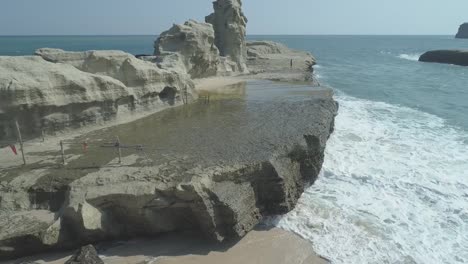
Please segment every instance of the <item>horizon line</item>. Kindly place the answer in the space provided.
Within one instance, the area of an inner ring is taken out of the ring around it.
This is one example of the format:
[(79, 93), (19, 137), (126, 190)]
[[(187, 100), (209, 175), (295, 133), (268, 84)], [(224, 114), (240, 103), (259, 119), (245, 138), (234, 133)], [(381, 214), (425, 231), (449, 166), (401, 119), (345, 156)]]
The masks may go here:
[[(275, 33), (273, 34), (248, 34), (245, 36), (305, 36), (453, 36), (457, 34), (283, 34)], [(85, 37), (102, 36), (106, 37), (119, 36), (159, 36), (159, 34), (31, 34), (9, 35), (4, 35), (0, 34), (0, 37)]]

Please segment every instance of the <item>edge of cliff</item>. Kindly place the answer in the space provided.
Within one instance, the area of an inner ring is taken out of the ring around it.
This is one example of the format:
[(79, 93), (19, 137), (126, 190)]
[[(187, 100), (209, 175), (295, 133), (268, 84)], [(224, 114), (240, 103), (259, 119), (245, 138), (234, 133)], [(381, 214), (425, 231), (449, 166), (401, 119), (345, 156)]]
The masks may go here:
[[(0, 209), (0, 258), (6, 259), (53, 249), (64, 249), (101, 241), (158, 234), (187, 229), (199, 229), (208, 237), (220, 241), (243, 237), (264, 217), (288, 212), (294, 208), (305, 187), (316, 180), (321, 169), (326, 143), (333, 129), (338, 106), (329, 90), (300, 105), (313, 112), (307, 114), (308, 122), (301, 131), (292, 131), (284, 127), (284, 133), (292, 133), (272, 149), (267, 148), (261, 157), (251, 162), (224, 161), (219, 165), (198, 165), (186, 157), (178, 156), (165, 163), (154, 165), (135, 157), (125, 157), (131, 164), (125, 167), (90, 168), (78, 175), (66, 166), (53, 170), (37, 169), (8, 173), (8, 180), (1, 182)], [(84, 125), (143, 108), (156, 108), (165, 109), (197, 98), (192, 78), (231, 75), (241, 78), (318, 84), (313, 77), (314, 58), (307, 52), (292, 50), (281, 44), (267, 41), (245, 42), (247, 20), (241, 9), (241, 0), (219, 0), (214, 3), (214, 13), (206, 18), (207, 24), (190, 20), (182, 25), (175, 25), (156, 40), (154, 56), (143, 56), (139, 59), (119, 51), (66, 52), (54, 49), (39, 49), (34, 57), (6, 58), (0, 57), (0, 65), (9, 70), (21, 65), (20, 71), (9, 71), (17, 76), (10, 80), (11, 74), (0, 75), (1, 91), (7, 93), (5, 108), (0, 111), (0, 123), (11, 119), (12, 113), (24, 123), (34, 124), (29, 134), (38, 134), (45, 119), (62, 128)], [(277, 118), (307, 118), (296, 111), (298, 103), (293, 107), (273, 103), (262, 107), (266, 114), (282, 108), (288, 114)], [(14, 133), (12, 126), (3, 129), (8, 136)], [(57, 175), (67, 176), (57, 180)], [(46, 84), (47, 89), (38, 89)]]

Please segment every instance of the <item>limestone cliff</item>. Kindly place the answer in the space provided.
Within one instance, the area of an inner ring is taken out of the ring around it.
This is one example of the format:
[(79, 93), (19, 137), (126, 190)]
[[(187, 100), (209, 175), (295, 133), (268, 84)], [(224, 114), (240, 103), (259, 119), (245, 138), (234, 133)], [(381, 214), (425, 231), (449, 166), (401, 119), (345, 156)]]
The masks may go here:
[[(81, 138), (92, 138), (94, 142), (104, 142), (116, 134), (124, 142), (139, 142), (145, 144), (147, 157), (124, 151), (123, 164), (117, 164), (111, 150), (92, 145), (85, 154), (79, 149), (67, 151), (68, 164), (58, 167), (52, 150), (51, 160), (43, 160), (49, 151), (37, 149), (27, 157), (39, 161), (24, 168), (0, 168), (0, 210), (0, 261), (6, 259), (54, 249), (73, 248), (95, 242), (145, 236), (156, 236), (162, 233), (185, 230), (199, 230), (208, 237), (218, 241), (242, 237), (266, 216), (288, 213), (294, 208), (305, 187), (317, 179), (323, 162), (325, 146), (333, 128), (337, 107), (329, 90), (311, 91), (309, 86), (296, 87), (308, 92), (308, 97), (299, 100), (281, 85), (265, 82), (239, 87), (239, 97), (226, 96), (208, 104), (193, 104), (161, 112), (142, 120), (85, 135)], [(265, 96), (265, 89), (271, 87), (276, 90), (273, 97)], [(245, 89), (250, 89), (247, 98)]]
[(189, 77), (182, 74), (160, 69), (153, 63), (142, 61), (129, 54), (119, 51), (66, 52), (62, 50), (50, 49), (42, 49), (35, 52), (40, 56), (6, 57), (0, 57), (0, 139), (15, 139), (14, 119), (18, 120), (23, 129), (23, 133), (28, 136), (40, 135), (41, 131), (50, 132), (61, 130), (68, 127), (75, 128), (86, 125), (104, 122), (116, 118), (122, 114), (145, 110), (154, 110), (179, 104), (182, 100), (181, 94), (192, 96), (193, 84)]
[(458, 32), (456, 36), (456, 38), (468, 38), (468, 23), (463, 23), (465, 24), (460, 25)]
[[(0, 140), (14, 138), (13, 120), (18, 119), (25, 135), (37, 135), (43, 130), (57, 130), (104, 122), (134, 112), (167, 108), (196, 97), (191, 79), (219, 75), (252, 72), (247, 78), (257, 79), (251, 83), (242, 82), (233, 87), (216, 87), (227, 93), (206, 90), (206, 95), (216, 97), (213, 101), (172, 108), (133, 122), (88, 133), (71, 139), (76, 148), (70, 146), (63, 155), (69, 162), (59, 166), (57, 143), (53, 138), (47, 143), (26, 152), (31, 162), (24, 167), (2, 160), (7, 155), (0, 155), (0, 261), (50, 250), (73, 248), (95, 242), (157, 235), (173, 231), (196, 230), (217, 242), (242, 237), (265, 217), (289, 212), (293, 209), (306, 186), (315, 182), (321, 170), (327, 141), (333, 130), (338, 107), (331, 90), (310, 87), (315, 60), (310, 53), (290, 49), (281, 44), (261, 41), (245, 43), (247, 21), (240, 0), (217, 0), (214, 4), (214, 12), (202, 23), (191, 20), (182, 25), (175, 25), (155, 42), (155, 56), (143, 56), (139, 59), (120, 51), (100, 51), (70, 52), (54, 49), (36, 50), (36, 56), (14, 57), (0, 57)], [(114, 142), (108, 142), (117, 135), (124, 142), (138, 145), (119, 150), (122, 162), (116, 162)], [(289, 88), (259, 79), (300, 82), (307, 81), (307, 85), (295, 85), (293, 94)], [(94, 141), (84, 154), (80, 142), (88, 142), (89, 137)], [(274, 90), (273, 96), (269, 96), (268, 87)]]
[(218, 0), (213, 3), (214, 13), (206, 17), (206, 22), (213, 25), (215, 33), (215, 42), (220, 52), (221, 56), (229, 58), (237, 64), (237, 72), (248, 72), (246, 64), (247, 50), (245, 41), (246, 33), (247, 18), (242, 11), (242, 4), (241, 0)]
[(160, 34), (154, 45), (155, 49), (154, 54), (159, 57), (158, 62), (162, 68), (171, 69), (179, 69), (179, 71), (186, 72), (193, 78), (199, 78), (217, 75), (217, 70), (219, 58), (219, 51), (214, 42), (214, 32), (211, 24), (197, 22), (193, 20), (189, 20), (184, 25), (174, 25), (171, 29)]

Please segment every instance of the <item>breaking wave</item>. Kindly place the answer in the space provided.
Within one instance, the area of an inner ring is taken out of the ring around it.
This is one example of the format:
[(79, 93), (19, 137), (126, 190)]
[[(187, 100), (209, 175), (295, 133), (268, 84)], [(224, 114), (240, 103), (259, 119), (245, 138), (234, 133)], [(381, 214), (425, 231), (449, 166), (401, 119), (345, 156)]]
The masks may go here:
[(340, 112), (336, 121), (336, 131), (328, 143), (323, 171), (317, 183), (305, 192), (295, 211), (276, 220), (279, 227), (292, 231), (313, 242), (316, 252), (336, 263), (468, 263), (468, 149), (466, 132), (449, 126), (439, 117), (405, 107), (360, 99), (339, 94)]
[(420, 59), (421, 54), (401, 54), (397, 56), (399, 57), (397, 58), (399, 58), (412, 61), (419, 61), (419, 57)]

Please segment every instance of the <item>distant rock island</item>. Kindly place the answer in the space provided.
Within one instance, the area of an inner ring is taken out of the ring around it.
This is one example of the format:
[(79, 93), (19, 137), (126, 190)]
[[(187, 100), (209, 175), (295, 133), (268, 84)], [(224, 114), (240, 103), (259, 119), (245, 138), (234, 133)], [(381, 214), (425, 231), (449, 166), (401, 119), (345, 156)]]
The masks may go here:
[[(424, 62), (441, 63), (446, 64), (450, 64), (462, 66), (468, 66), (468, 49), (466, 50), (437, 50), (429, 51), (420, 56), (419, 61)], [(463, 23), (465, 24), (460, 25), (456, 38), (465, 39), (463, 38), (468, 38), (468, 23)]]
[(465, 24), (460, 25), (458, 32), (456, 36), (456, 38), (468, 38), (468, 23), (463, 23)]
[(468, 66), (468, 50), (433, 50), (435, 51), (430, 51), (423, 54), (419, 59), (419, 61), (423, 62), (427, 62), (440, 63), (457, 65), (462, 66)]

